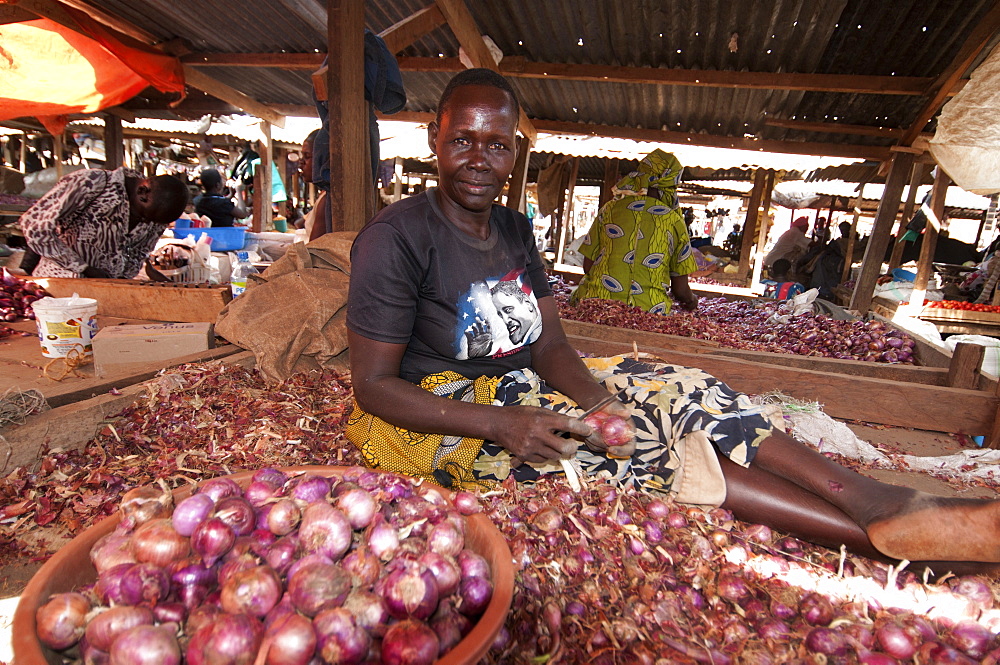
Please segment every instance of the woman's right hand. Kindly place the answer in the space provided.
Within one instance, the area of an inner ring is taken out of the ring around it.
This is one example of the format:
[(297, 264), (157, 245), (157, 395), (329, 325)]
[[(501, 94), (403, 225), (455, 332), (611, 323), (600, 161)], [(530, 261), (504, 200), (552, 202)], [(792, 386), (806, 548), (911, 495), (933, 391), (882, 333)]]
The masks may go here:
[(505, 406), (501, 411), (493, 440), (513, 455), (512, 464), (516, 466), (523, 462), (539, 463), (561, 458), (568, 458), (574, 455), (579, 443), (576, 439), (563, 437), (561, 433), (568, 432), (584, 438), (592, 433), (590, 426), (577, 419), (541, 407), (521, 406)]

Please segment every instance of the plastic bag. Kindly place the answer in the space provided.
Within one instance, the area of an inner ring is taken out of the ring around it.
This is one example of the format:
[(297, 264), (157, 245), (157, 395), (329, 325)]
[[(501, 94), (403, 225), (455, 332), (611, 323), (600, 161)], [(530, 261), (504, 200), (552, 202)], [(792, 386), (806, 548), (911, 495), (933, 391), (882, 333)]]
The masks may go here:
[(776, 312), (770, 316), (767, 322), (773, 324), (782, 323), (787, 323), (795, 317), (813, 310), (813, 302), (818, 297), (819, 291), (816, 287), (808, 290), (785, 301), (779, 306)]

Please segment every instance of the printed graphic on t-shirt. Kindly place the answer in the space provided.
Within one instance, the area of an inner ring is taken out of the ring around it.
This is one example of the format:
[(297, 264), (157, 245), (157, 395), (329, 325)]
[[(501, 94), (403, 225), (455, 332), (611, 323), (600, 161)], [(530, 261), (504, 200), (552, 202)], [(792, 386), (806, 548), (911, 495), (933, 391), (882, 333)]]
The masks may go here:
[(456, 358), (460, 360), (482, 357), (501, 357), (517, 351), (522, 347), (537, 340), (542, 330), (542, 321), (537, 301), (522, 268), (498, 278), (491, 278), (472, 284), (469, 290), (462, 296), (458, 305), (459, 320), (457, 325)]

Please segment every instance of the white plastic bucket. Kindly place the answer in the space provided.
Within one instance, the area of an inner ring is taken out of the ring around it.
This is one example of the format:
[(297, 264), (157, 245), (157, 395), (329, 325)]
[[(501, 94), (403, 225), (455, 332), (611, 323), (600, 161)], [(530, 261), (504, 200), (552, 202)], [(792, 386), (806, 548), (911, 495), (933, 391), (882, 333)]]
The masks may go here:
[(39, 333), (43, 356), (49, 358), (66, 358), (73, 350), (85, 357), (92, 357), (92, 339), (98, 330), (96, 318), (98, 306), (97, 300), (89, 298), (81, 298), (74, 293), (74, 297), (64, 298), (46, 297), (36, 301), (32, 305)]

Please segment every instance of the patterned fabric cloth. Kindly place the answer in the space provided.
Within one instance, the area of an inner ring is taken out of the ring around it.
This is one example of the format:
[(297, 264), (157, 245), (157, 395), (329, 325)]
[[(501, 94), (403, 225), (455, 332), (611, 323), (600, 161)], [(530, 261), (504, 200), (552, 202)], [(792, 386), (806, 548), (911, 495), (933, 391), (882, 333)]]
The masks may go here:
[[(608, 203), (600, 210), (579, 252), (594, 262), (574, 294), (573, 299), (596, 298), (620, 300), (654, 313), (666, 314), (671, 310), (672, 300), (667, 294), (670, 288), (670, 277), (694, 273), (698, 268), (692, 253), (689, 236), (677, 203), (675, 190), (683, 169), (678, 160), (673, 155), (658, 149), (643, 158), (637, 170), (620, 179), (615, 190), (623, 196)], [(658, 199), (648, 195), (649, 189), (655, 187), (659, 192)]]
[[(435, 476), (435, 471), (444, 471), (452, 482), (467, 488), (479, 486), (471, 474), (473, 463), (480, 451), (484, 440), (475, 438), (414, 432), (394, 426), (377, 417), (365, 412), (356, 405), (349, 419), (346, 431), (346, 437), (360, 449), (369, 467), (419, 477), (442, 485), (443, 479)], [(498, 378), (481, 377), (473, 381), (451, 371), (429, 375), (421, 383), (421, 387), (439, 396), (482, 404), (493, 404)]]
[[(612, 458), (581, 445), (574, 461), (587, 473), (674, 494), (679, 501), (702, 505), (720, 505), (725, 498), (725, 485), (715, 450), (742, 466), (749, 466), (761, 442), (770, 434), (780, 413), (774, 406), (758, 406), (713, 377), (697, 369), (639, 361), (619, 356), (583, 359), (595, 377), (610, 390), (626, 389), (620, 399), (633, 409), (633, 420), (637, 429), (637, 450), (630, 459)], [(356, 408), (348, 424), (348, 438), (362, 450), (369, 465), (419, 476), (439, 483), (432, 470), (442, 467), (463, 486), (500, 482), (512, 474), (519, 482), (530, 482), (550, 473), (562, 473), (561, 463), (524, 464), (512, 469), (508, 451), (489, 441), (413, 433), (390, 425)], [(423, 388), (454, 398), (502, 406), (519, 405), (546, 407), (571, 416), (582, 412), (572, 400), (548, 387), (532, 369), (512, 371), (497, 380), (471, 382), (451, 372), (426, 378)]]
[(790, 299), (804, 292), (806, 288), (801, 283), (792, 281), (779, 282), (774, 280), (766, 280), (759, 280), (765, 286), (764, 297), (785, 300)]
[(113, 171), (95, 169), (75, 171), (64, 177), (20, 218), (20, 226), (29, 247), (42, 257), (32, 274), (37, 277), (79, 277), (87, 266), (103, 269), (113, 278), (134, 278), (165, 228), (166, 224), (141, 223), (129, 231), (129, 202), (125, 184), (125, 177), (141, 179), (143, 175), (128, 169), (120, 168)]

